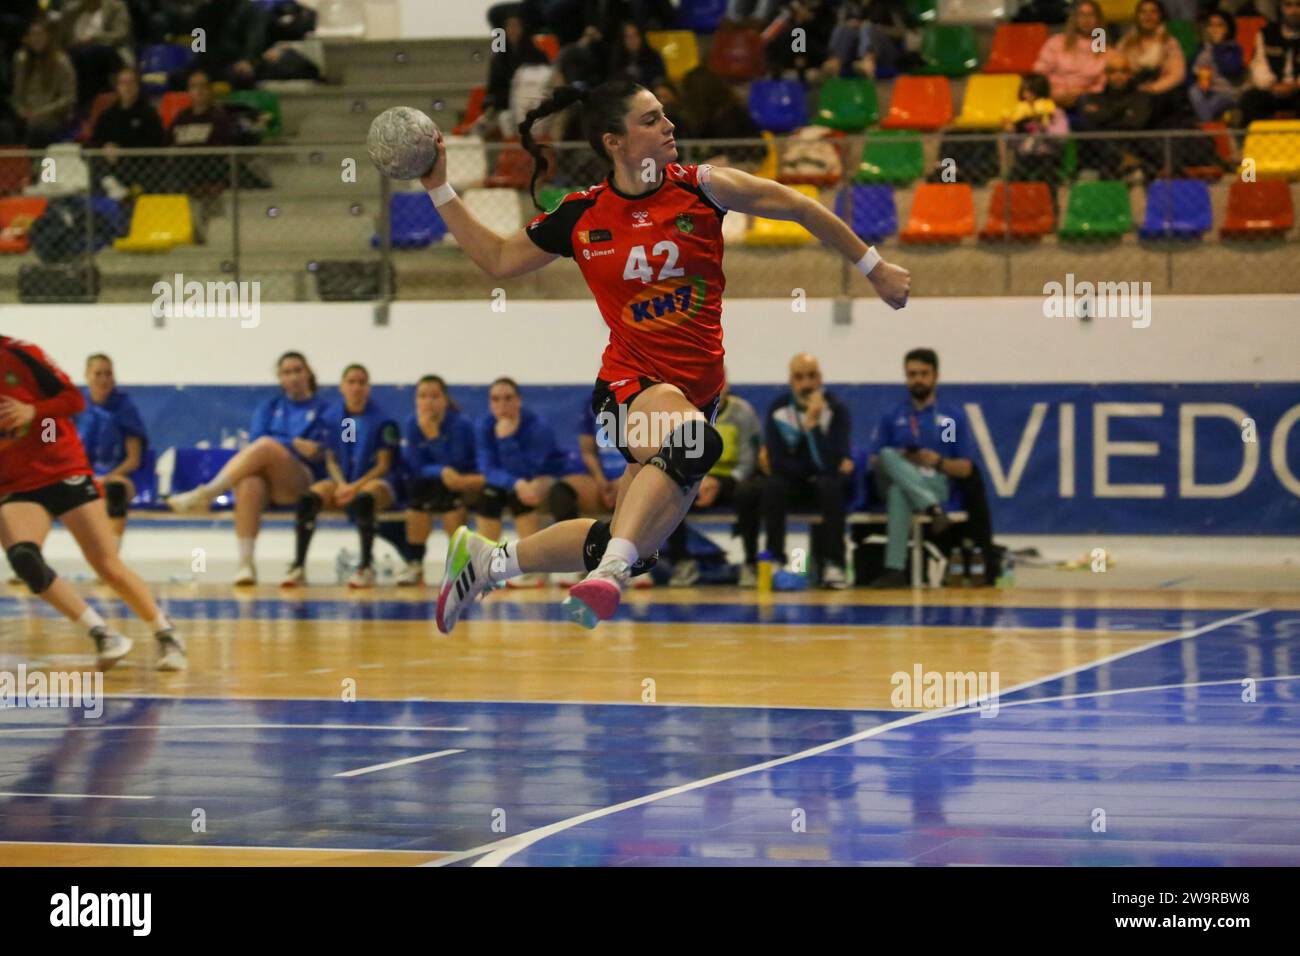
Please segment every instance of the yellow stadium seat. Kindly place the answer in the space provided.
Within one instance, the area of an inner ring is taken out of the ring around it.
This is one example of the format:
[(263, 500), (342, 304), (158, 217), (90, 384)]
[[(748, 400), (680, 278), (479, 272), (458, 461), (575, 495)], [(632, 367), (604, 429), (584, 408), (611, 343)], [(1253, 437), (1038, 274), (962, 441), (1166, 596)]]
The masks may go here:
[(1103, 19), (1106, 23), (1125, 23), (1132, 22), (1135, 18), (1137, 0), (1098, 0), (1102, 11)]
[(779, 161), (775, 137), (771, 132), (763, 131), (761, 135), (766, 144), (767, 150), (765, 157), (754, 174), (756, 177), (773, 180), (777, 179), (779, 168)]
[(1009, 115), (1017, 105), (1021, 78), (1017, 75), (990, 74), (986, 75), (973, 75), (967, 79), (961, 112), (952, 125), (953, 129), (976, 130), (996, 130), (1002, 128), (1004, 116)]
[(1243, 163), (1242, 172), (1249, 172), (1248, 160), (1254, 162), (1254, 175), (1263, 178), (1278, 178), (1295, 179), (1300, 178), (1300, 120), (1266, 120), (1250, 123), (1242, 150)]
[(646, 40), (663, 58), (668, 77), (672, 82), (677, 83), (692, 69), (700, 64), (698, 44), (695, 33), (689, 30), (665, 30), (661, 31), (647, 31)]
[[(747, 246), (795, 246), (804, 245), (815, 241), (813, 236), (801, 225), (794, 222), (768, 219), (754, 216), (749, 230), (744, 240)], [(795, 185), (790, 187), (815, 200), (819, 199), (817, 188), (810, 185)]]
[(181, 194), (166, 195), (142, 195), (137, 199), (128, 235), (115, 241), (114, 248), (120, 251), (149, 252), (168, 251), (176, 246), (193, 244), (193, 227), (188, 196)]

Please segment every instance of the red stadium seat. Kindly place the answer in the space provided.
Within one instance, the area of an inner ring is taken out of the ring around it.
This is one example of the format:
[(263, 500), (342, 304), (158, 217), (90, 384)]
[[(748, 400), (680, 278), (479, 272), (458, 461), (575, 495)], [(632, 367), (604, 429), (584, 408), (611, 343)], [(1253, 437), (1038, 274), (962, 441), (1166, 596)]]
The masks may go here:
[(765, 69), (764, 44), (758, 30), (729, 28), (724, 27), (714, 34), (707, 63), (708, 69), (719, 77), (738, 82), (748, 82), (762, 75)]
[(944, 76), (901, 76), (895, 80), (889, 112), (881, 123), (883, 129), (907, 129), (929, 131), (937, 130), (949, 124), (953, 117), (952, 95), (948, 78)]
[(1291, 229), (1294, 223), (1294, 209), (1288, 182), (1277, 179), (1266, 179), (1253, 182), (1234, 181), (1229, 190), (1227, 211), (1220, 235), (1225, 238), (1256, 238), (1279, 237)]
[(975, 233), (975, 218), (971, 185), (963, 183), (927, 183), (919, 186), (915, 193), (907, 227), (899, 236), (904, 243), (956, 242)]
[(1256, 38), (1267, 22), (1266, 18), (1257, 16), (1236, 17), (1236, 40), (1242, 47), (1245, 64), (1249, 65), (1254, 55)]
[(1009, 238), (1022, 239), (1035, 238), (1051, 233), (1055, 227), (1050, 188), (1045, 182), (1011, 182), (1009, 193), (1001, 180), (994, 185), (984, 226), (980, 233), (980, 238), (988, 240)]
[(464, 119), (452, 131), (453, 135), (461, 136), (467, 134), (475, 121), (482, 115), (486, 94), (486, 86), (474, 86), (469, 92)]
[[(1216, 154), (1220, 159), (1228, 163), (1232, 163), (1232, 145), (1229, 137), (1226, 133), (1226, 125), (1221, 122), (1206, 121), (1198, 124), (1199, 128), (1204, 131), (1216, 134), (1213, 138)], [(1191, 166), (1185, 167), (1184, 174), (1190, 178), (1213, 180), (1217, 181), (1224, 175), (1226, 167), (1219, 165)]]
[(995, 33), (989, 58), (981, 70), (986, 73), (1009, 73), (1024, 74), (1032, 72), (1040, 50), (1048, 38), (1048, 26), (1043, 23), (1016, 23), (999, 25)]
[(177, 115), (192, 104), (191, 95), (187, 92), (172, 91), (164, 94), (160, 103), (159, 112), (164, 128), (169, 129)]
[[(518, 145), (507, 145), (498, 154), (491, 174), (484, 180), (484, 187), (491, 188), (528, 189), (533, 171), (533, 161), (531, 156)], [(556, 164), (552, 153), (547, 171), (553, 170)], [(539, 183), (546, 181), (548, 174), (544, 172), (539, 178)]]
[(553, 34), (546, 33), (533, 35), (534, 44), (547, 55), (549, 61), (553, 63), (557, 58), (560, 47), (559, 40), (557, 36)]
[(5, 151), (0, 151), (0, 194), (21, 192), (30, 182), (31, 161), (26, 155), (5, 155)]
[[(9, 227), (15, 218), (22, 216), (34, 221), (45, 212), (48, 200), (44, 197), (15, 197), (0, 198), (0, 233)], [(26, 252), (29, 247), (29, 241), (27, 236), (7, 238), (0, 234), (0, 254), (12, 254)]]
[(95, 125), (102, 113), (117, 102), (117, 93), (109, 91), (98, 94), (92, 104), (91, 109), (86, 119), (83, 123), (76, 137), (77, 142), (83, 144), (87, 143), (91, 140)]

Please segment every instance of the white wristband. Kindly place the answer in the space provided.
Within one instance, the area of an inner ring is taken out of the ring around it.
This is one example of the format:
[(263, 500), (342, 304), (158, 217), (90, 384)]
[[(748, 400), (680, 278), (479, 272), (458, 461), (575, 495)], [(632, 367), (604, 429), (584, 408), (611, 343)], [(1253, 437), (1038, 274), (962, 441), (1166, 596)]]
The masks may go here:
[(867, 253), (854, 266), (865, 276), (869, 276), (871, 272), (881, 260), (881, 257), (874, 247), (869, 247)]
[(449, 183), (445, 183), (440, 186), (427, 192), (436, 208), (443, 205), (456, 197), (457, 194)]

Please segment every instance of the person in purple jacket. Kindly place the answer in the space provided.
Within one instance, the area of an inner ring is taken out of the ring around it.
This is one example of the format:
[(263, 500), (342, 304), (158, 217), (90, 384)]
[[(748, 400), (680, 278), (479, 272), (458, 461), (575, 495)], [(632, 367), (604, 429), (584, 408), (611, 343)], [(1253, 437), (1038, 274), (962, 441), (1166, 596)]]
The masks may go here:
[(416, 412), (405, 421), (401, 435), (401, 478), (407, 501), (405, 517), (408, 565), (395, 581), (400, 586), (418, 586), (424, 583), (423, 568), (427, 542), (435, 516), (440, 516), (444, 530), (450, 536), (467, 521), (467, 502), (483, 487), (485, 480), (476, 470), (474, 425), (460, 412), (459, 406), (450, 396), (445, 381), (438, 375), (426, 375), (418, 381), (415, 392)]
[[(1213, 10), (1206, 20), (1203, 44), (1189, 65), (1189, 98), (1200, 122), (1217, 121), (1224, 113), (1235, 109), (1247, 79), (1242, 47), (1236, 40), (1236, 20), (1228, 11)], [(1240, 124), (1240, 117), (1236, 117), (1234, 125)]]

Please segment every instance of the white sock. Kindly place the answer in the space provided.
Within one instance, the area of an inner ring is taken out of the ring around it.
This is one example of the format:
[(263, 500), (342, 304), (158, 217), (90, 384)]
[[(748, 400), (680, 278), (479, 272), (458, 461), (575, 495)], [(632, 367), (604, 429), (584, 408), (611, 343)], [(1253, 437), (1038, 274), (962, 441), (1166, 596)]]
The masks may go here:
[(613, 557), (624, 562), (630, 567), (635, 564), (639, 557), (638, 549), (630, 539), (622, 538), (612, 538), (607, 547), (601, 564)]
[(172, 624), (165, 614), (159, 610), (158, 616), (149, 624), (155, 633), (162, 631), (172, 629)]
[(493, 550), (489, 567), (489, 579), (494, 582), (502, 581), (519, 576), (523, 573), (519, 565), (517, 551), (517, 543), (504, 542)]
[(78, 618), (77, 623), (88, 630), (92, 630), (98, 627), (106, 627), (105, 622), (101, 615), (91, 607), (87, 607), (86, 611)]
[(251, 538), (237, 537), (237, 543), (240, 567), (253, 564), (255, 542), (256, 538)]

